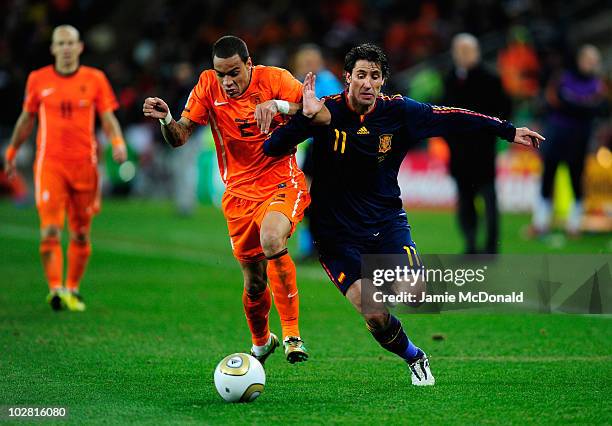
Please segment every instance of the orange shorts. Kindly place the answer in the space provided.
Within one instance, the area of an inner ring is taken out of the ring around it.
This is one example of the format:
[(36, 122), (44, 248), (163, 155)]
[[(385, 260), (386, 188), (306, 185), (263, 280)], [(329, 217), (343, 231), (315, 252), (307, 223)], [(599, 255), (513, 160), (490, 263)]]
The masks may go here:
[(45, 160), (41, 167), (37, 170), (35, 162), (35, 187), (36, 203), (40, 218), (41, 227), (52, 225), (63, 228), (67, 210), (69, 229), (73, 232), (88, 232), (93, 217), (99, 208), (98, 172), (96, 165), (85, 163), (64, 164), (56, 161)]
[(303, 188), (280, 188), (270, 197), (263, 201), (252, 201), (233, 195), (226, 191), (222, 200), (222, 207), (227, 222), (231, 244), (234, 256), (241, 262), (257, 262), (265, 259), (260, 240), (260, 226), (266, 214), (271, 211), (277, 211), (285, 215), (291, 223), (291, 233), (293, 233), (297, 224), (303, 219), (304, 211), (310, 203), (310, 195), (304, 186)]

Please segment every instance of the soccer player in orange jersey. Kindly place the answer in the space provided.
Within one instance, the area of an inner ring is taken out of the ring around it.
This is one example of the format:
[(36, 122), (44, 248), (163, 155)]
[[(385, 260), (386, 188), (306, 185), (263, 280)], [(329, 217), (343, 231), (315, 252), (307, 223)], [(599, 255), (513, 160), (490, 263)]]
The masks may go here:
[(163, 136), (170, 145), (178, 147), (184, 144), (197, 126), (210, 123), (215, 142), (220, 172), (227, 187), (222, 201), (223, 211), (227, 221), (233, 253), (240, 264), (244, 279), (243, 305), (252, 337), (252, 354), (262, 362), (279, 346), (278, 338), (269, 331), (268, 317), (272, 298), (267, 283), (269, 279), (274, 301), (280, 316), (286, 357), (290, 363), (305, 361), (308, 356), (298, 329), (299, 302), (295, 266), (288, 253), (286, 244), (310, 201), (303, 173), (298, 167), (294, 153), (273, 159), (263, 155), (262, 146), (267, 133), (279, 125), (284, 119), (277, 113), (294, 114), (301, 108), (301, 84), (286, 70), (274, 67), (254, 66), (244, 41), (234, 36), (224, 36), (213, 45), (213, 70), (204, 70), (190, 95), (179, 121), (173, 120), (167, 105), (161, 98), (148, 97), (143, 104), (143, 115), (161, 120)]
[[(90, 235), (91, 220), (98, 208), (97, 144), (95, 138), (95, 110), (99, 115), (104, 132), (111, 141), (114, 161), (123, 162), (126, 158), (126, 150), (119, 124), (113, 112), (119, 106), (110, 85), (103, 71), (80, 65), (79, 60), (83, 47), (77, 28), (63, 24), (53, 30), (51, 51), (56, 63), (31, 72), (28, 78), (23, 110), (18, 119), (13, 132), (10, 144), (5, 153), (5, 170), (9, 176), (13, 175), (16, 167), (15, 160), (17, 150), (28, 138), (38, 117), (37, 151), (34, 166), (36, 205), (39, 213), (41, 234), (40, 251), (44, 271), (50, 291), (47, 299), (54, 311), (66, 308), (73, 311), (82, 311), (86, 308), (78, 290), (91, 252)], [(67, 253), (67, 270), (64, 288), (63, 273), (63, 254), (61, 244), (61, 233), (67, 214), (70, 237)]]

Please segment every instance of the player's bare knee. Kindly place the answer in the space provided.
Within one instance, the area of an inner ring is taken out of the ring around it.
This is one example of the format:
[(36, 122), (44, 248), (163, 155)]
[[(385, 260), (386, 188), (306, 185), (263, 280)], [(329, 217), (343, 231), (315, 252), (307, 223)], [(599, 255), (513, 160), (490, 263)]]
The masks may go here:
[(41, 240), (59, 239), (61, 235), (61, 230), (59, 226), (54, 225), (51, 225), (41, 228)]
[(388, 313), (382, 313), (364, 313), (363, 316), (369, 328), (375, 330), (381, 330), (383, 329), (388, 325), (389, 317)]
[(88, 233), (76, 232), (72, 232), (70, 238), (71, 236), (71, 240), (78, 244), (84, 245), (89, 243), (89, 235)]
[(263, 250), (266, 257), (270, 257), (276, 254), (285, 249), (286, 245), (286, 236), (280, 232), (276, 230), (269, 230), (262, 233), (260, 237), (260, 242)]
[(424, 302), (424, 298), (427, 293), (427, 285), (426, 280), (420, 279), (415, 282), (405, 282), (395, 283), (393, 287), (393, 294), (398, 295), (403, 294), (410, 295), (410, 301), (405, 302), (406, 305), (412, 307), (417, 307), (421, 306)]

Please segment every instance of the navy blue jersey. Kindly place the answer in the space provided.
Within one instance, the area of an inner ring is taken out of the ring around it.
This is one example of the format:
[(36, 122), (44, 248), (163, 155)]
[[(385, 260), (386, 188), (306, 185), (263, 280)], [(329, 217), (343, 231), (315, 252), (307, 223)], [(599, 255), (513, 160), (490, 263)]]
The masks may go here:
[(331, 113), (331, 124), (324, 126), (311, 125), (310, 119), (298, 113), (286, 124), (278, 128), (269, 136), (264, 145), (264, 154), (274, 156), (284, 155), (309, 136), (313, 138), (313, 179), (311, 189), (312, 228), (315, 240), (332, 238), (339, 241), (352, 240), (368, 237), (380, 232), (390, 220), (404, 215), (397, 178), (400, 166), (408, 150), (422, 139), (434, 136), (444, 136), (456, 133), (482, 131), (513, 141), (516, 129), (509, 122), (464, 109), (435, 106), (418, 102), (399, 95), (391, 97), (379, 95), (373, 110), (363, 116), (353, 111), (347, 101), (346, 93), (325, 98), (325, 104)]

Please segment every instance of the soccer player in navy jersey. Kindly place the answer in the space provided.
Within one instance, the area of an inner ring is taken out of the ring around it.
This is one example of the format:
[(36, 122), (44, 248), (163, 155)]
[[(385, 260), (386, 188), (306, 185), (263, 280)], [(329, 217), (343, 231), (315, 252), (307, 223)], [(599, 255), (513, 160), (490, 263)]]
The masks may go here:
[[(362, 305), (362, 285), (361, 256), (365, 254), (406, 254), (412, 263), (421, 264), (402, 205), (397, 178), (400, 166), (408, 150), (421, 139), (461, 132), (488, 132), (515, 143), (537, 147), (544, 137), (526, 128), (516, 128), (509, 122), (464, 109), (432, 106), (398, 95), (390, 97), (381, 94), (381, 89), (389, 73), (388, 61), (380, 48), (371, 44), (362, 44), (350, 50), (345, 59), (346, 91), (320, 100), (314, 96), (315, 76), (307, 76), (303, 88), (303, 111), (271, 134), (264, 144), (264, 154), (272, 156), (284, 155), (309, 136), (314, 139), (314, 174), (311, 188), (313, 235), (320, 254), (320, 262), (332, 281), (363, 316), (371, 333), (383, 348), (403, 358), (410, 367), (413, 385), (431, 385), (435, 383), (426, 354), (409, 340), (400, 321), (385, 308), (372, 310)], [(327, 125), (312, 125), (310, 117), (319, 112), (326, 117)]]

